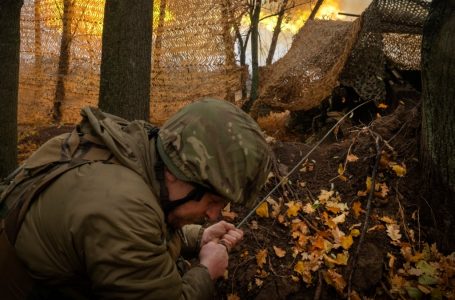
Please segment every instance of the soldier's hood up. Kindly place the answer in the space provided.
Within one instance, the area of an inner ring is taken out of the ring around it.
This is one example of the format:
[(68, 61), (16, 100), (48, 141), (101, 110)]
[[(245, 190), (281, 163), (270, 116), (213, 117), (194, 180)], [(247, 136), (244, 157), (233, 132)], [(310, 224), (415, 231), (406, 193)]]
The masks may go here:
[(104, 145), (111, 151), (117, 161), (123, 165), (138, 173), (151, 188), (154, 193), (159, 192), (159, 184), (154, 173), (154, 168), (156, 161), (155, 142), (155, 138), (149, 139), (148, 130), (152, 127), (150, 123), (138, 120), (130, 122), (122, 118), (105, 113), (95, 108), (85, 107), (81, 112), (83, 119), (80, 125), (81, 129), (84, 133), (89, 133), (101, 140)]

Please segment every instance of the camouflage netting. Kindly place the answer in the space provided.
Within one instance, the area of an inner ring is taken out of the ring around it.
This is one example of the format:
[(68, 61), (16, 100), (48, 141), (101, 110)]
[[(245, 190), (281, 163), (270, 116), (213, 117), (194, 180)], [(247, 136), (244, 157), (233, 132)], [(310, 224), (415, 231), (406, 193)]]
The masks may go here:
[(338, 77), (344, 66), (353, 46), (360, 28), (360, 22), (329, 21), (316, 20), (308, 21), (295, 37), (291, 48), (285, 56), (272, 65), (263, 69), (261, 73), (261, 85), (259, 99), (271, 106), (276, 108), (294, 110), (306, 110), (316, 106), (325, 98), (330, 95), (332, 90), (337, 84)]
[[(19, 123), (50, 121), (58, 81), (64, 82), (65, 96), (62, 107), (63, 122), (74, 122), (78, 120), (80, 107), (87, 105), (96, 105), (98, 101), (99, 78), (101, 57), (101, 41), (104, 7), (104, 1), (94, 0), (25, 0), (21, 16), (21, 46), (19, 108)], [(240, 70), (235, 64), (233, 47), (234, 43), (229, 32), (232, 12), (224, 5), (226, 1), (218, 0), (207, 1), (201, 0), (164, 0), (155, 2), (152, 72), (151, 111), (152, 121), (160, 122), (184, 104), (203, 96), (215, 96), (232, 99), (234, 92), (240, 89)], [(65, 64), (61, 61), (63, 21), (69, 26), (68, 45), (69, 60), (67, 76), (61, 71)], [(70, 9), (63, 12), (63, 1), (70, 4)]]
[[(288, 53), (281, 59), (271, 66), (264, 69), (258, 104), (263, 103), (277, 109), (287, 109), (292, 111), (309, 109), (318, 106), (323, 99), (330, 95), (332, 89), (340, 83), (354, 88), (363, 99), (372, 99), (379, 102), (385, 98), (385, 88), (383, 80), (385, 76), (385, 65), (387, 61), (400, 69), (415, 70), (420, 69), (420, 56), (421, 34), (424, 21), (428, 12), (430, 1), (414, 0), (374, 0), (359, 20), (362, 23), (360, 33), (356, 34), (356, 25), (338, 21), (317, 21), (307, 22), (297, 35)], [(354, 44), (351, 51), (349, 47)]]

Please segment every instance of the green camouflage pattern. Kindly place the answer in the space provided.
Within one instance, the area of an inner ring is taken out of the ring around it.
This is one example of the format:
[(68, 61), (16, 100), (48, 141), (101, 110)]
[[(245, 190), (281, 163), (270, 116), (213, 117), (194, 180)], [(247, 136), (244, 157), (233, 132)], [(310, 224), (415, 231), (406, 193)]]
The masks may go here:
[(204, 99), (186, 106), (178, 112), (165, 123), (160, 130), (157, 145), (159, 153), (165, 164), (176, 177), (184, 181), (196, 183), (213, 190), (230, 201), (248, 206), (252, 206), (256, 203), (259, 192), (265, 182), (271, 166), (271, 152), (260, 128), (252, 118), (236, 106), (226, 101), (211, 99)]

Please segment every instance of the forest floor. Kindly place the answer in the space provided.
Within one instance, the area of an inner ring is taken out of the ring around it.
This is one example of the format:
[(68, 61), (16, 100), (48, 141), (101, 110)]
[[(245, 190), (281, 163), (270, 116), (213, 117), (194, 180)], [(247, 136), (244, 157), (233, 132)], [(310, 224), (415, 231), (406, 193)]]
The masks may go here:
[[(326, 142), (315, 148), (309, 157), (301, 161), (314, 146), (303, 142), (303, 136), (285, 131), (283, 114), (274, 114), (259, 122), (269, 136), (268, 140), (276, 155), (275, 166), (269, 177), (263, 196), (281, 181), (280, 187), (260, 206), (242, 228), (245, 233), (244, 241), (230, 253), (229, 268), (224, 280), (218, 280), (215, 299), (347, 299), (396, 299), (455, 299), (455, 253), (442, 253), (434, 242), (435, 232), (432, 228), (432, 208), (425, 199), (418, 152), (420, 132), (420, 108), (402, 104), (392, 114), (376, 118), (370, 125), (355, 125), (348, 122), (338, 126)], [(54, 135), (72, 130), (72, 126), (31, 128), (21, 126), (20, 131), (19, 156), (22, 161), (42, 143)], [(249, 210), (233, 205), (223, 211), (224, 218), (236, 225), (248, 214)], [(286, 176), (297, 165), (296, 171)]]

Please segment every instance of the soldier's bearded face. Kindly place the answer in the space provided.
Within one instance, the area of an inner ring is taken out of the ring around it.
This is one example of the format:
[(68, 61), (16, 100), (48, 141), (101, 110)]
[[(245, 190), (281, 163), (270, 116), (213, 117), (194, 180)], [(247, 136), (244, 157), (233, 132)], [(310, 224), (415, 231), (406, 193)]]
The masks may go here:
[(220, 214), (221, 211), (226, 204), (223, 198), (217, 195), (209, 193), (205, 193), (203, 197), (198, 201), (193, 200), (186, 203), (176, 208), (169, 213), (167, 220), (170, 225), (175, 228), (179, 228), (185, 225), (190, 224), (202, 224), (207, 221), (214, 222), (219, 220)]

